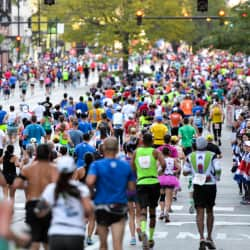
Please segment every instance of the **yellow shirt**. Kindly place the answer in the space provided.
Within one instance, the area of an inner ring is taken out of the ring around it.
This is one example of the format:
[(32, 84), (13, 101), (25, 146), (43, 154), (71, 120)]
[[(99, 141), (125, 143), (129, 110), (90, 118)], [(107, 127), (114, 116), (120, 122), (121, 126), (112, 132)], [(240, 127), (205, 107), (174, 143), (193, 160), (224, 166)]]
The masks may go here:
[(211, 117), (212, 123), (222, 123), (223, 121), (223, 114), (221, 108), (220, 108), (216, 106), (216, 108), (215, 106), (212, 110), (212, 115)]
[(154, 123), (151, 127), (151, 129), (150, 129), (153, 136), (153, 141), (154, 145), (163, 145), (164, 143), (164, 136), (167, 134), (168, 130), (168, 129), (164, 124), (160, 123)]

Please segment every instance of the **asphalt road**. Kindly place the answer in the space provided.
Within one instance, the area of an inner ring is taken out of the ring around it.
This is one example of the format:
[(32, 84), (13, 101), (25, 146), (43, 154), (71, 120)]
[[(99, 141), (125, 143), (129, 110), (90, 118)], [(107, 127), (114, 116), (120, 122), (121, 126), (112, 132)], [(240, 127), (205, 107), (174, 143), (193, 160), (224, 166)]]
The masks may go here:
[[(222, 148), (223, 156), (222, 160), (223, 172), (221, 181), (218, 185), (218, 190), (215, 211), (215, 224), (213, 237), (219, 250), (233, 250), (240, 249), (245, 250), (250, 249), (250, 207), (241, 205), (240, 202), (241, 198), (238, 193), (238, 189), (236, 184), (232, 179), (232, 175), (230, 171), (231, 167), (231, 159), (230, 142), (231, 134), (229, 128), (223, 127)], [(195, 215), (189, 214), (188, 209), (189, 207), (188, 200), (187, 179), (181, 176), (182, 190), (178, 195), (178, 200), (174, 202), (172, 207), (174, 211), (171, 215), (171, 223), (166, 224), (158, 220), (155, 235), (156, 244), (154, 249), (159, 250), (191, 250), (198, 249), (199, 238), (195, 223)], [(22, 191), (17, 191), (16, 195), (15, 210), (13, 222), (13, 228), (18, 227), (23, 224), (24, 214), (24, 195)], [(28, 91), (27, 102), (32, 108), (37, 102), (45, 99), (45, 93), (37, 88), (34, 96), (32, 98)], [(67, 89), (68, 94), (76, 99), (85, 92), (88, 87), (82, 82), (78, 87)], [(130, 235), (127, 225), (124, 241), (124, 249), (129, 250), (133, 250), (141, 249), (141, 245), (138, 241), (136, 246), (129, 246)], [(52, 92), (51, 96), (51, 100), (55, 103), (60, 101), (65, 91), (61, 86)], [(5, 109), (11, 104), (20, 105), (20, 98), (17, 92), (14, 97), (7, 101), (0, 100)], [(99, 245), (98, 238), (94, 236), (95, 245), (86, 247), (87, 250), (97, 250)], [(90, 84), (97, 81), (97, 75), (91, 75), (91, 79)], [(109, 245), (111, 249), (111, 239), (109, 236)]]

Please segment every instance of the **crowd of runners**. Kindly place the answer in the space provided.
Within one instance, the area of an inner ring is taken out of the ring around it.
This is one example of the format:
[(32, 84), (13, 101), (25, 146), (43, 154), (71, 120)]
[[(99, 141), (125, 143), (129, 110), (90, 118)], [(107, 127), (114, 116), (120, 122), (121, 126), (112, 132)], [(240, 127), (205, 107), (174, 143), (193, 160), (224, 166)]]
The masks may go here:
[[(3, 100), (14, 94), (15, 88), (20, 87), (22, 103), (20, 107), (10, 105), (8, 111), (0, 104), (0, 160), (2, 167), (0, 174), (0, 184), (3, 188), (4, 200), (0, 202), (0, 246), (7, 250), (8, 240), (15, 241), (17, 245), (34, 250), (38, 250), (42, 244), (51, 250), (72, 249), (77, 250), (84, 249), (84, 244), (93, 245), (92, 235), (98, 233), (101, 250), (108, 249), (107, 239), (110, 227), (112, 235), (113, 249), (118, 250), (123, 249), (123, 239), (126, 220), (128, 219), (131, 237), (129, 245), (141, 245), (144, 250), (153, 249), (155, 245), (154, 234), (156, 223), (167, 223), (171, 222), (172, 202), (178, 200), (178, 192), (182, 190), (180, 178), (182, 174), (189, 177), (189, 213), (197, 213), (197, 226), (200, 236), (199, 250), (216, 249), (212, 236), (214, 216), (213, 212), (216, 196), (216, 182), (220, 180), (222, 160), (221, 149), (223, 128), (226, 117), (225, 111), (229, 104), (236, 110), (232, 116), (232, 171), (242, 197), (242, 204), (250, 205), (250, 72), (249, 63), (244, 55), (232, 55), (223, 51), (211, 51), (204, 50), (194, 55), (186, 50), (180, 50), (177, 54), (168, 49), (165, 54), (155, 50), (130, 59), (131, 68), (126, 74), (113, 71), (120, 68), (119, 62), (111, 65), (101, 64), (96, 61), (68, 60), (44, 63), (38, 66), (29, 62), (15, 67), (8, 65), (2, 74), (1, 87)], [(23, 189), (26, 197), (26, 211), (25, 222), (30, 226), (31, 234), (15, 234), (10, 228), (16, 189)], [(89, 87), (78, 100), (66, 90), (80, 83), (82, 78), (87, 84), (91, 70), (99, 72), (99, 82)], [(45, 90), (46, 98), (33, 107), (25, 103), (27, 90), (33, 95), (36, 86)], [(60, 103), (54, 103), (48, 95), (61, 85), (66, 89)], [(207, 216), (207, 237), (204, 236), (204, 216), (205, 212)], [(150, 72), (145, 74), (142, 70), (144, 64), (150, 65)], [(160, 209), (159, 219), (156, 212), (158, 205)]]

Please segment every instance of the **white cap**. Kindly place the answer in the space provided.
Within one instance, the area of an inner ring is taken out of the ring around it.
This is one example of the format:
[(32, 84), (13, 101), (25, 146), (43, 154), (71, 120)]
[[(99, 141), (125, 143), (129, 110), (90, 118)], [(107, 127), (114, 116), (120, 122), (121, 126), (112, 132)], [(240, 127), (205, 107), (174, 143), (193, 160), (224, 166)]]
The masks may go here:
[(122, 108), (119, 104), (116, 108), (116, 111), (121, 111)]
[(250, 140), (248, 140), (244, 142), (244, 145), (250, 147)]
[(75, 163), (73, 158), (69, 156), (64, 156), (60, 157), (57, 161), (57, 167), (60, 173), (73, 173), (75, 171), (76, 167)]

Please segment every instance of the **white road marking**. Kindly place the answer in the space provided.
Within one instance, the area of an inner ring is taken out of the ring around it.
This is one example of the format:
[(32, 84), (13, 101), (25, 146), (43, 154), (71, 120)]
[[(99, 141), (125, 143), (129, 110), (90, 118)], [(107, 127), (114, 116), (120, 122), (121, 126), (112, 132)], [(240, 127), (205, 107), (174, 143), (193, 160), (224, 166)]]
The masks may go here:
[(234, 207), (219, 207), (215, 206), (214, 209), (215, 213), (217, 211), (218, 213), (218, 211), (233, 212), (234, 211)]
[[(238, 222), (222, 221), (215, 221), (214, 225), (217, 226), (250, 226), (250, 223), (248, 222)], [(169, 226), (181, 226), (191, 224), (196, 224), (196, 222), (194, 221), (184, 221), (182, 222), (171, 222), (164, 225)]]

